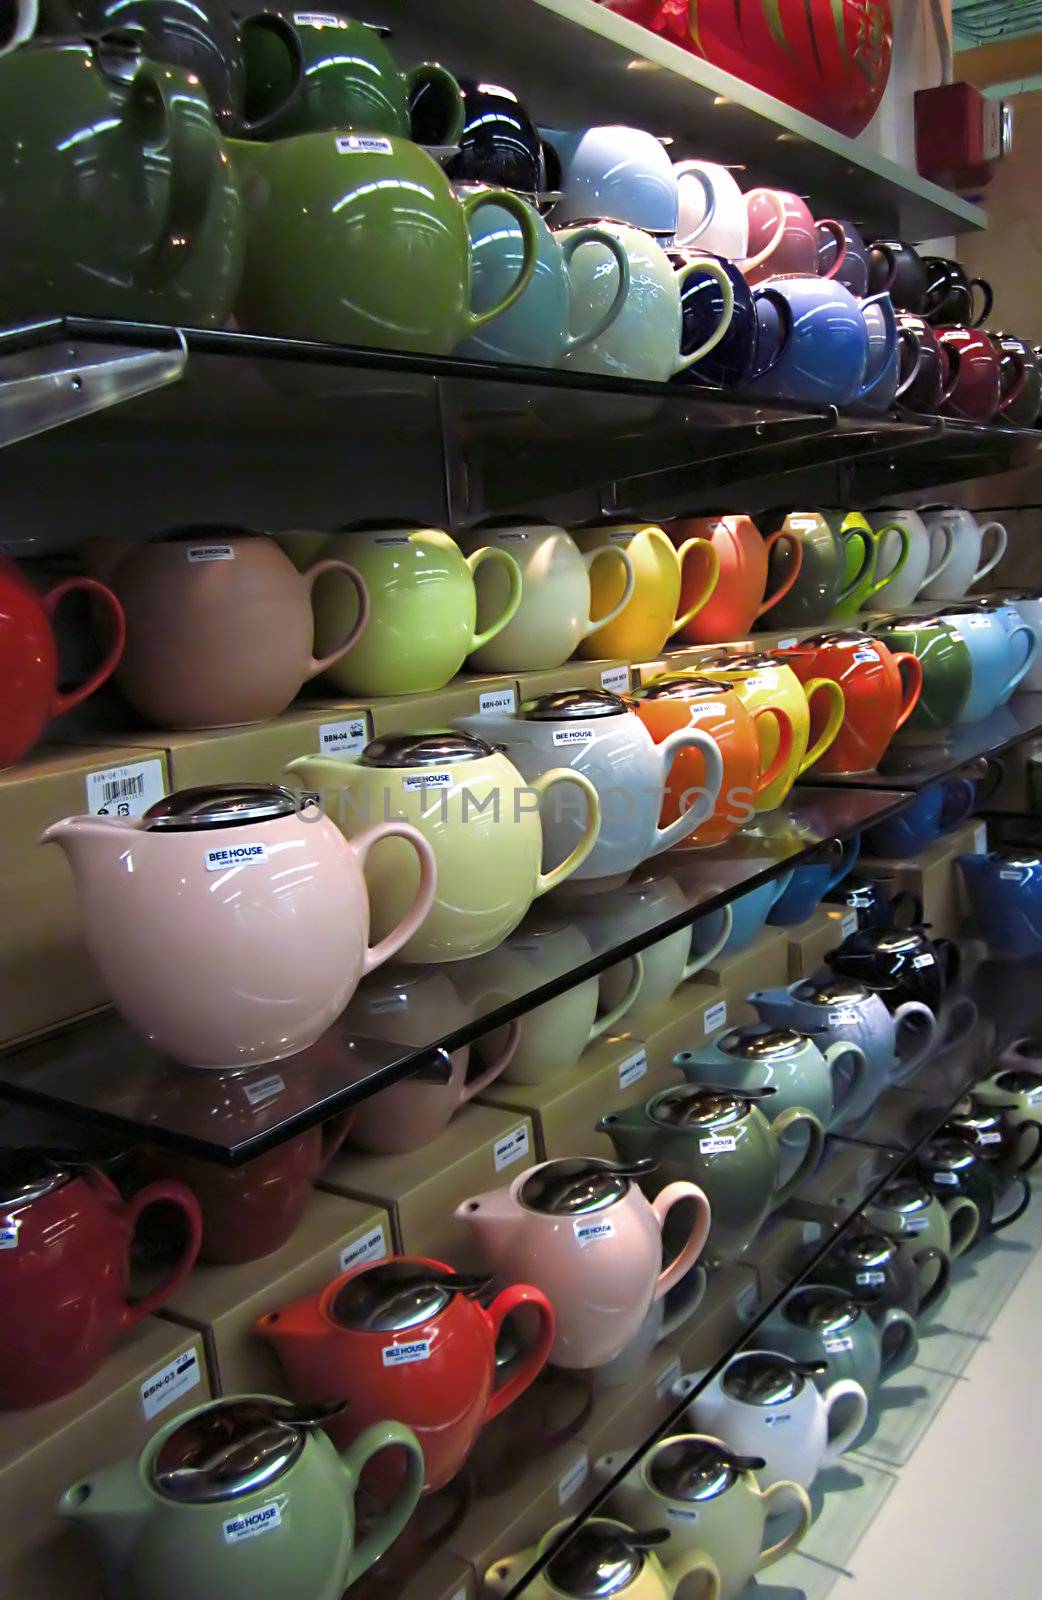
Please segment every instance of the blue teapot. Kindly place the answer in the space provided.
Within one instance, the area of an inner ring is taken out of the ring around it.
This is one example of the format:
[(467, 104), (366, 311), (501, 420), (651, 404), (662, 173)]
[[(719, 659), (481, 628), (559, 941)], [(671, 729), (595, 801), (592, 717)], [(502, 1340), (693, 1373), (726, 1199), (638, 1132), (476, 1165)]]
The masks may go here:
[(749, 947), (765, 925), (774, 906), (787, 890), (793, 878), (795, 869), (788, 869), (776, 877), (765, 882), (739, 896), (730, 903), (733, 916), (732, 930), (720, 953), (721, 958), (734, 954)]
[(869, 855), (892, 860), (901, 860), (918, 854), (945, 834), (962, 824), (972, 813), (977, 803), (977, 788), (969, 778), (954, 778), (929, 785), (919, 793), (897, 814), (867, 830), (865, 836), (866, 848)]
[(821, 1050), (840, 1040), (858, 1046), (864, 1055), (867, 1069), (856, 1091), (844, 1104), (841, 1125), (847, 1129), (861, 1123), (887, 1088), (904, 1083), (916, 1072), (933, 1047), (937, 1033), (937, 1020), (926, 1005), (912, 1001), (901, 1006), (891, 1015), (882, 999), (854, 979), (819, 975), (782, 988), (757, 991), (746, 997), (761, 1018), (774, 1025), (790, 1027), (811, 1035)]
[(879, 931), (919, 925), (923, 918), (923, 907), (920, 898), (907, 890), (892, 891), (891, 886), (878, 879), (861, 874), (851, 874), (842, 883), (823, 897), (824, 902), (852, 911), (856, 914), (858, 929)]
[[(787, 301), (789, 314), (783, 350), (771, 369), (750, 383), (752, 393), (816, 404), (844, 405), (864, 399), (882, 376), (882, 364), (873, 378), (869, 377), (870, 339), (866, 313), (882, 296), (872, 296), (860, 302), (834, 279), (791, 275), (768, 279), (762, 286)], [(896, 324), (891, 320), (892, 342), (896, 349)]]
[[(780, 357), (786, 340), (788, 305), (784, 298), (767, 289), (752, 289), (734, 262), (705, 251), (685, 249), (668, 252), (674, 267), (702, 259), (719, 265), (730, 279), (735, 304), (727, 331), (710, 352), (675, 376), (674, 382), (717, 387), (746, 387), (756, 378), (771, 370)], [(682, 324), (681, 352), (685, 354), (708, 343), (724, 318), (724, 299), (721, 284), (709, 271), (689, 273), (681, 286)]]
[(777, 899), (766, 920), (773, 926), (793, 926), (803, 922), (819, 904), (825, 894), (834, 889), (852, 869), (859, 856), (860, 838), (856, 835), (844, 845), (837, 839), (794, 868), (789, 885)]
[[(957, 631), (966, 643), (971, 659), (971, 688), (966, 702), (955, 720), (956, 725), (976, 723), (986, 718), (1006, 701), (1031, 667), (1038, 648), (1038, 638), (1033, 628), (1019, 620), (1009, 631), (992, 607), (983, 607), (975, 601), (937, 611), (938, 617)], [(1028, 640), (1026, 657), (1019, 642), (1022, 637)]]
[[(868, 247), (859, 227), (851, 221), (844, 219), (837, 224), (845, 236), (846, 246), (844, 257), (834, 275), (836, 280), (858, 299), (868, 295), (869, 288), (869, 266)], [(818, 243), (818, 273), (823, 276), (829, 273), (835, 261), (839, 246), (832, 229), (820, 221), (817, 225)]]
[(957, 864), (962, 874), (976, 922), (993, 956), (1019, 958), (1042, 954), (1042, 853), (1033, 847), (1009, 846), (982, 854), (968, 854), (957, 857)]
[(860, 403), (877, 412), (887, 412), (894, 403), (901, 380), (901, 337), (894, 309), (888, 292), (860, 301), (868, 335), (868, 361), (865, 380), (858, 398)]
[[(1032, 664), (1037, 651), (1037, 631), (1024, 618), (1013, 603), (998, 596), (975, 598), (968, 602), (982, 613), (996, 615), (1011, 642), (1013, 671), (1019, 674), (1004, 690), (998, 702), (999, 706), (1007, 704), (1019, 682)], [(1030, 643), (1032, 634), (1036, 640), (1035, 644)], [(1023, 634), (1026, 626), (1028, 634)]]

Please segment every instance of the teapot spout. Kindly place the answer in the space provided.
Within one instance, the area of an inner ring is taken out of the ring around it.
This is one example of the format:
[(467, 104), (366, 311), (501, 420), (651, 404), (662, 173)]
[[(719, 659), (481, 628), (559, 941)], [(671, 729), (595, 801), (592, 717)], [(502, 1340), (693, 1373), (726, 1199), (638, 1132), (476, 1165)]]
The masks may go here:
[(125, 850), (129, 842), (127, 835), (133, 833), (135, 845), (141, 836), (140, 819), (135, 819), (88, 815), (77, 815), (62, 819), (48, 826), (39, 837), (40, 844), (56, 843), (64, 852), (75, 869), (94, 853), (100, 851), (114, 858)]
[(454, 1217), (470, 1226), (473, 1230), (482, 1253), (491, 1266), (496, 1267), (503, 1259), (510, 1236), (522, 1219), (522, 1215), (508, 1188), (489, 1191), (466, 1199), (455, 1208)]
[(81, 1524), (85, 1533), (109, 1566), (118, 1570), (129, 1561), (140, 1532), (141, 1519), (148, 1511), (148, 1502), (140, 1483), (136, 1463), (127, 1461), (103, 1470), (70, 1486), (60, 1497), (56, 1509), (59, 1516)]
[[(629, 1163), (641, 1160), (646, 1155), (654, 1140), (655, 1130), (654, 1124), (627, 1120), (624, 1113), (608, 1113), (597, 1122), (597, 1131), (606, 1134), (611, 1140), (619, 1161)], [(643, 1117), (643, 1110), (638, 1106), (637, 1115)]]
[(324, 1328), (316, 1306), (316, 1297), (312, 1295), (261, 1315), (254, 1324), (254, 1332), (273, 1347), (293, 1387), (305, 1371), (310, 1371), (312, 1365), (306, 1353), (323, 1334)]

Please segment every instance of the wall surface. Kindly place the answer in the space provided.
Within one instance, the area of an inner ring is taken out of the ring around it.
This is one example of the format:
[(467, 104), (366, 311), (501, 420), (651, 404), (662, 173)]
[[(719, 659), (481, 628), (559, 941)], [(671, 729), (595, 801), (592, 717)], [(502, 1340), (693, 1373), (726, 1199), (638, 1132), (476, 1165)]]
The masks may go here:
[(1042, 343), (1042, 217), (1037, 200), (1042, 179), (1042, 91), (1018, 96), (1014, 102), (1014, 140), (1012, 154), (1000, 164), (983, 198), (989, 217), (989, 229), (984, 233), (965, 236), (961, 241), (960, 258), (973, 273), (990, 280), (997, 296), (992, 325)]
[[(861, 137), (864, 142), (882, 154), (907, 166), (915, 168), (914, 91), (920, 88), (935, 86), (941, 82), (946, 53), (934, 19), (934, 0), (893, 0), (894, 38), (891, 72), (886, 91), (874, 118)], [(950, 41), (951, 33), (951, 0), (941, 0), (940, 13)]]

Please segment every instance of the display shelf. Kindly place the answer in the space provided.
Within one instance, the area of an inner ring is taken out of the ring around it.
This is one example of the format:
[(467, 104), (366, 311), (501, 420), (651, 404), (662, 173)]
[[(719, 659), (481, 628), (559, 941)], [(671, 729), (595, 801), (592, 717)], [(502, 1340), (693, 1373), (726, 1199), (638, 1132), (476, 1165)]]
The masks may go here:
[[(433, 971), (446, 975), (470, 1011), (470, 1021), (416, 1043), (377, 1041), (353, 1031), (350, 1008), (313, 1047), (283, 1062), (236, 1074), (186, 1071), (167, 1061), (111, 1014), (91, 1019), (0, 1057), (0, 1092), (17, 1102), (95, 1122), (128, 1139), (150, 1139), (221, 1161), (239, 1163), (320, 1122), (406, 1075), (447, 1071), (444, 1053), (462, 1046), (708, 914), (832, 841), (845, 839), (898, 810), (908, 796), (875, 791), (799, 789), (785, 810), (769, 814), (725, 843), (706, 851), (671, 853), (653, 866), (672, 882), (669, 905), (684, 908), (656, 913), (646, 925), (623, 935), (607, 913), (605, 897), (594, 894), (539, 903), (519, 932), (562, 916), (581, 925), (591, 953), (535, 976), (530, 963), (516, 979), (489, 975), (485, 958), (404, 972)], [(370, 987), (387, 982), (379, 972), (366, 982)]]
[(915, 241), (986, 227), (983, 210), (874, 151), (866, 141), (850, 139), (591, 0), (500, 0), (494, 8), (479, 0), (458, 0), (448, 8), (415, 8), (396, 0), (377, 0), (366, 16), (392, 27), (401, 59), (423, 59), (434, 51), (458, 74), (508, 84), (540, 124), (568, 128), (610, 120), (642, 127), (673, 141), (673, 155), (696, 155), (729, 164), (741, 161), (743, 186), (781, 183), (808, 195), (824, 215), (846, 216), (855, 194), (859, 218), (870, 231), (892, 231)]

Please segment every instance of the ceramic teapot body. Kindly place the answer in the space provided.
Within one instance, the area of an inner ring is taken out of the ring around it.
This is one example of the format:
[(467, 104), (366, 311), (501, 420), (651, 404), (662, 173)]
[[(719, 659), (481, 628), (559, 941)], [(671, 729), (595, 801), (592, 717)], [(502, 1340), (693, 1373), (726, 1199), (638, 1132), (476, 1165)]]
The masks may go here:
[(563, 130), (540, 128), (545, 143), (550, 146), (560, 167), (559, 183), (551, 186), (561, 192), (551, 215), (554, 225), (572, 224), (594, 216), (610, 217), (653, 236), (673, 238), (678, 228), (678, 188), (676, 175), (661, 142), (641, 128), (609, 125)]
[(769, 276), (761, 286), (785, 300), (791, 331), (776, 363), (751, 381), (750, 390), (761, 395), (816, 404), (846, 405), (864, 396), (869, 387), (869, 334), (862, 305), (838, 282), (814, 276)]
[[(850, 774), (875, 770), (896, 732), (909, 720), (920, 695), (923, 671), (916, 657), (908, 653), (893, 654), (886, 646), (857, 632), (817, 635), (776, 653), (804, 683), (826, 678), (838, 683), (844, 694), (844, 722), (830, 748), (818, 759), (818, 771), (830, 774)], [(818, 734), (812, 709), (811, 734)]]
[[(721, 1592), (720, 1577), (710, 1556), (701, 1551), (658, 1557), (654, 1547), (664, 1544), (663, 1529), (638, 1532), (609, 1518), (591, 1518), (526, 1588), (531, 1600), (575, 1600), (590, 1593), (611, 1596), (613, 1600), (670, 1600), (686, 1588), (690, 1577), (705, 1600), (719, 1600)], [(485, 1588), (490, 1596), (504, 1596), (569, 1525), (562, 1522), (551, 1528), (537, 1544), (516, 1555), (496, 1561), (485, 1574)]]
[[(930, 531), (921, 515), (913, 509), (896, 509), (870, 513), (867, 520), (878, 537), (876, 571), (877, 579), (885, 579), (885, 587), (875, 596), (870, 596), (865, 609), (892, 612), (913, 604), (927, 585), (937, 580), (947, 568), (954, 550), (954, 540), (947, 528), (935, 555)], [(908, 537), (905, 545), (899, 536), (902, 529)], [(906, 557), (897, 571), (903, 549)]]
[[(717, 580), (720, 560), (702, 539), (688, 539), (677, 550), (660, 526), (637, 523), (573, 530), (573, 537), (584, 555), (607, 544), (625, 551), (630, 560), (634, 583), (630, 600), (625, 602), (625, 574), (602, 563), (590, 573), (595, 628), (585, 634), (578, 647), (578, 655), (590, 659), (612, 658), (634, 661), (651, 659), (660, 653), (668, 639), (689, 621), (710, 598)], [(697, 552), (703, 577), (700, 588), (685, 607), (680, 598), (686, 562)]]
[(946, 732), (961, 714), (969, 697), (972, 683), (972, 660), (965, 641), (955, 628), (938, 618), (905, 616), (872, 623), (873, 636), (893, 653), (910, 653), (919, 660), (921, 672), (920, 694), (910, 716), (894, 736), (898, 743), (936, 740)]
[(843, 882), (859, 858), (861, 841), (856, 835), (845, 843), (836, 838), (814, 850), (792, 870), (788, 886), (778, 898), (768, 916), (770, 926), (795, 926), (805, 921), (824, 897)]
[(967, 1144), (987, 1165), (994, 1179), (1002, 1186), (1032, 1169), (1042, 1156), (1042, 1130), (1033, 1119), (1020, 1118), (1015, 1110), (987, 1103), (974, 1091), (958, 1103), (940, 1131), (943, 1135), (956, 1137)]
[(902, 1175), (889, 1182), (864, 1210), (865, 1221), (869, 1226), (894, 1238), (913, 1259), (923, 1247), (933, 1247), (949, 1262), (964, 1253), (976, 1239), (980, 1224), (980, 1215), (975, 1203), (967, 1197), (961, 1197), (949, 1207), (944, 1207), (931, 1189), (916, 1178)]
[[(799, 568), (786, 593), (772, 609), (772, 626), (779, 628), (811, 626), (824, 621), (833, 613), (834, 607), (854, 593), (871, 558), (871, 550), (861, 528), (833, 526), (825, 515), (818, 511), (792, 511), (784, 519), (779, 526), (791, 535), (800, 550)], [(769, 582), (782, 584), (792, 575), (795, 565), (793, 546), (787, 542), (773, 546), (769, 560)], [(852, 572), (847, 576), (848, 553)]]
[(1042, 950), (1042, 858), (1031, 848), (1020, 850), (1011, 847), (986, 854), (959, 855), (957, 862), (965, 884), (973, 914), (987, 941), (990, 955), (1002, 957), (1032, 957)]
[[(644, 947), (639, 957), (644, 972), (639, 992), (627, 1015), (632, 1019), (649, 1015), (668, 1002), (681, 986), (692, 979), (719, 956), (732, 926), (730, 907), (726, 906)], [(658, 925), (689, 908), (689, 900), (664, 868), (636, 873), (628, 883), (590, 900), (588, 918), (601, 948), (610, 947)], [(600, 980), (602, 1004), (614, 1008), (620, 1004), (632, 982), (629, 962), (623, 962), (604, 971)]]
[(866, 1309), (879, 1326), (893, 1306), (914, 1318), (934, 1306), (946, 1292), (950, 1276), (950, 1259), (936, 1247), (923, 1246), (910, 1250), (888, 1235), (866, 1228), (839, 1240), (815, 1268), (815, 1276), (820, 1282), (837, 1287)]
[[(679, 631), (684, 641), (695, 645), (728, 641), (748, 634), (754, 623), (782, 600), (798, 579), (802, 558), (802, 547), (792, 532), (783, 526), (765, 540), (748, 516), (696, 519), (671, 524), (667, 531), (679, 547), (692, 537), (705, 539), (716, 551), (720, 572), (711, 597)], [(788, 543), (791, 556), (785, 576), (768, 591), (769, 554), (780, 540)], [(686, 565), (680, 603), (685, 608), (696, 598), (701, 577), (694, 559)]]
[[(961, 635), (969, 651), (971, 662), (971, 686), (969, 695), (956, 719), (956, 725), (981, 722), (1006, 701), (1028, 671), (1037, 653), (1038, 641), (1033, 629), (1023, 623), (1009, 633), (994, 611), (982, 611), (972, 604), (944, 609), (940, 618)], [(1022, 645), (1017, 649), (1018, 639), (1028, 640), (1026, 655)]]
[(957, 778), (926, 786), (896, 815), (868, 830), (866, 840), (869, 854), (886, 859), (903, 859), (915, 856), (966, 820), (972, 813), (977, 803), (975, 787), (969, 779)]
[(960, 958), (958, 943), (948, 939), (931, 940), (920, 929), (859, 930), (850, 935), (835, 949), (826, 953), (826, 962), (834, 972), (857, 980), (882, 998), (892, 1012), (907, 1001), (919, 1001), (938, 1014), (947, 993), (958, 981)]
[[(1020, 1173), (1005, 1181), (986, 1158), (960, 1139), (944, 1134), (927, 1142), (918, 1154), (916, 1165), (917, 1173), (945, 1210), (953, 1235), (958, 1218), (957, 1209), (967, 1199), (976, 1209), (979, 1221), (977, 1229), (967, 1248), (972, 1248), (994, 1234), (1007, 1228), (1020, 1219), (1031, 1203), (1032, 1193), (1027, 1179)], [(1003, 1205), (1009, 1190), (1015, 1190), (1017, 1197), (1013, 1206)]]
[(839, 1289), (812, 1283), (795, 1287), (754, 1335), (758, 1345), (781, 1352), (800, 1364), (824, 1365), (825, 1371), (813, 1374), (814, 1384), (823, 1392), (836, 1379), (853, 1380), (871, 1399), (882, 1377), (913, 1361), (918, 1347), (914, 1320), (906, 1311), (891, 1306), (875, 1323), (863, 1308)]
[(860, 1095), (867, 1065), (861, 1048), (839, 1040), (820, 1049), (814, 1039), (795, 1030), (775, 1030), (764, 1024), (753, 1024), (729, 1030), (707, 1044), (677, 1053), (673, 1062), (690, 1082), (731, 1087), (738, 1091), (770, 1089), (774, 1091), (763, 1103), (764, 1114), (772, 1121), (792, 1106), (810, 1110), (825, 1130), (842, 1116), (855, 1095)]

